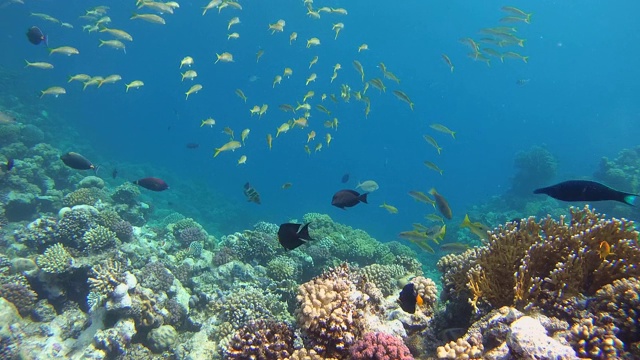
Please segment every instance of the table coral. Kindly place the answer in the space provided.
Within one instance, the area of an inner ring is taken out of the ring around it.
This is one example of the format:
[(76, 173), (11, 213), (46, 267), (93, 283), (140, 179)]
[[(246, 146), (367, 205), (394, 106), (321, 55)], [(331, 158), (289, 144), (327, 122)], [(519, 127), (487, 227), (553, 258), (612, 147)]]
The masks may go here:
[(232, 359), (257, 359), (264, 360), (289, 358), (294, 351), (294, 342), (295, 336), (292, 328), (288, 324), (271, 321), (263, 320), (259, 320), (250, 322), (238, 330), (233, 336), (229, 343), (229, 347), (227, 351), (227, 358)]
[(364, 334), (363, 339), (359, 340), (350, 347), (350, 353), (353, 360), (412, 360), (414, 359), (409, 350), (402, 340), (394, 336), (379, 332)]
[(36, 260), (37, 265), (44, 271), (50, 273), (63, 273), (69, 270), (73, 263), (73, 259), (69, 252), (65, 249), (63, 245), (58, 243), (51, 246), (45, 250), (44, 254), (37, 257)]

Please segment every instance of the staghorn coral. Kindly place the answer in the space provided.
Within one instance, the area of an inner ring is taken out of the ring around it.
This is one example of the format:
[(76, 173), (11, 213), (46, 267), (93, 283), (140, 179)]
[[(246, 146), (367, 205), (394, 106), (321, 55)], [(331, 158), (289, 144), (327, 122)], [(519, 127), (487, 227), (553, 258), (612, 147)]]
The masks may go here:
[(73, 263), (73, 258), (64, 247), (63, 245), (58, 243), (51, 246), (45, 250), (44, 254), (37, 257), (36, 260), (37, 265), (44, 271), (50, 273), (63, 273), (69, 271)]
[[(521, 308), (540, 308), (565, 317), (573, 296), (592, 295), (601, 287), (616, 280), (640, 275), (640, 249), (637, 244), (638, 232), (633, 229), (633, 223), (626, 220), (605, 219), (587, 207), (582, 209), (571, 208), (571, 217), (561, 217), (558, 222), (549, 217), (537, 222), (532, 216), (518, 223), (512, 222), (498, 228), (492, 232), (486, 246), (453, 257), (448, 260), (455, 259), (471, 258), (470, 264), (446, 268), (441, 266), (446, 272), (444, 281), (445, 291), (456, 293), (464, 292), (466, 286), (471, 295), (471, 302), (474, 307), (516, 305)], [(601, 257), (600, 247), (603, 242), (609, 244), (612, 253)]]
[(96, 225), (96, 226), (87, 231), (83, 236), (84, 248), (90, 251), (104, 250), (115, 245), (116, 239), (117, 238), (116, 233), (101, 225)]
[(362, 331), (362, 311), (368, 298), (363, 294), (357, 294), (355, 284), (350, 278), (350, 269), (346, 263), (338, 267), (334, 268), (311, 280), (301, 285), (298, 290), (297, 300), (299, 305), (296, 311), (298, 325), (306, 334), (313, 349), (318, 353), (326, 357), (342, 357), (347, 355), (349, 346), (353, 344)]
[(97, 201), (104, 201), (107, 197), (103, 190), (95, 187), (91, 187), (87, 188), (83, 187), (76, 190), (68, 194), (63, 198), (63, 202), (64, 206), (72, 207), (78, 205), (89, 205), (93, 206)]
[(594, 359), (620, 359), (624, 353), (623, 348), (623, 343), (617, 338), (616, 334), (618, 330), (613, 323), (602, 326), (595, 326), (593, 318), (585, 318), (578, 321), (571, 329), (567, 340), (576, 351), (579, 356)]
[(350, 347), (350, 352), (352, 360), (412, 360), (414, 359), (409, 350), (402, 340), (394, 336), (384, 333), (378, 332), (365, 334), (363, 338)]
[(246, 359), (269, 360), (284, 359), (289, 358), (294, 351), (294, 342), (295, 336), (292, 328), (288, 324), (271, 321), (261, 320), (251, 321), (237, 331), (230, 340), (227, 352), (227, 358), (232, 359)]
[(124, 271), (119, 261), (108, 260), (102, 264), (96, 264), (91, 269), (91, 274), (88, 280), (91, 290), (96, 293), (106, 297), (110, 296), (115, 289), (124, 279)]

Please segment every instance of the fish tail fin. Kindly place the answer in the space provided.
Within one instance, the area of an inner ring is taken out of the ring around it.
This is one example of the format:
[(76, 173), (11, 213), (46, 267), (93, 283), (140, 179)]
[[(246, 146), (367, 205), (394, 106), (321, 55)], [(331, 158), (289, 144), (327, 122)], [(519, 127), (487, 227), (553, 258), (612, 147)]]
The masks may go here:
[(47, 47), (48, 49), (49, 47), (49, 42), (48, 44), (49, 39), (48, 35), (43, 35), (44, 40), (45, 44)]
[(126, 93), (128, 93), (129, 87), (130, 86), (125, 84), (126, 88)]
[(437, 192), (435, 188), (431, 188), (429, 191), (429, 194), (434, 195), (436, 194), (434, 193), (438, 193)]
[(101, 39), (99, 39), (100, 42), (99, 47), (102, 47), (104, 45), (105, 41)]
[[(217, 157), (221, 151), (220, 149), (215, 149), (215, 152), (213, 157)], [(245, 185), (245, 188), (247, 188), (247, 185)]]
[(30, 66), (32, 64), (27, 60), (25, 59), (26, 64), (25, 67), (25, 68)]
[(367, 201), (367, 197), (368, 193), (365, 193), (363, 194), (358, 197), (359, 201), (364, 203), (368, 203)]
[(627, 204), (632, 206), (636, 206), (639, 196), (637, 195), (628, 195), (623, 198), (623, 202)]
[(466, 215), (465, 213), (465, 217), (463, 221), (460, 226), (461, 227), (469, 227), (471, 223), (469, 218), (467, 213)]

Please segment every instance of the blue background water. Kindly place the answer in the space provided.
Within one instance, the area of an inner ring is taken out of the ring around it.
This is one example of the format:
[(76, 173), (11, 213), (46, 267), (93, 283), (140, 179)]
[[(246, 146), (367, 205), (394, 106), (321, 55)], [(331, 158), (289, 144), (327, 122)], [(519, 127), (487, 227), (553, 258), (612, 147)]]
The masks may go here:
[[(339, 222), (362, 228), (381, 240), (395, 239), (398, 232), (421, 220), (428, 208), (407, 196), (408, 190), (428, 191), (432, 186), (448, 197), (457, 219), (472, 205), (507, 190), (515, 152), (543, 144), (560, 159), (559, 179), (591, 176), (601, 156), (612, 156), (623, 148), (638, 145), (640, 57), (637, 1), (526, 2), (408, 1), (394, 3), (378, 1), (316, 1), (315, 6), (347, 7), (349, 15), (323, 14), (320, 20), (308, 19), (302, 1), (243, 1), (244, 10), (225, 9), (200, 16), (206, 1), (182, 1), (174, 15), (165, 15), (166, 26), (128, 19), (136, 9), (133, 1), (110, 2), (111, 27), (125, 30), (135, 37), (124, 52), (97, 46), (105, 34), (82, 32), (80, 16), (90, 7), (107, 3), (90, 1), (25, 1), (26, 5), (10, 5), (0, 9), (0, 65), (19, 73), (23, 82), (16, 84), (16, 93), (38, 96), (40, 90), (56, 85), (66, 86), (67, 95), (40, 100), (55, 120), (72, 124), (93, 147), (83, 153), (110, 166), (120, 166), (123, 179), (163, 174), (175, 192), (192, 194), (187, 209), (213, 208), (217, 204), (197, 200), (205, 192), (215, 193), (236, 204), (241, 217), (234, 220), (237, 230), (249, 227), (258, 219), (279, 223), (313, 212), (326, 213)], [(371, 113), (365, 120), (363, 102), (323, 102), (334, 113), (329, 117), (313, 109), (308, 130), (295, 129), (275, 139), (269, 152), (264, 137), (292, 116), (277, 109), (280, 103), (296, 104), (310, 88), (317, 93), (311, 103), (316, 106), (322, 93), (339, 95), (340, 84), (349, 84), (355, 92), (363, 87), (351, 61), (362, 62), (367, 79), (383, 76), (376, 66), (381, 61), (402, 80), (399, 86), (385, 78), (386, 95), (370, 87)], [(493, 59), (491, 68), (467, 57), (468, 48), (458, 40), (465, 37), (480, 38), (480, 28), (500, 26), (503, 5), (516, 6), (534, 14), (530, 25), (517, 24), (518, 36), (527, 39), (525, 48), (512, 49), (530, 57), (529, 64), (509, 59), (503, 64)], [(339, 182), (345, 172), (352, 174), (348, 187), (355, 187), (358, 180), (376, 179), (381, 188), (369, 197), (370, 204), (343, 211), (330, 205), (332, 193), (346, 186)], [(47, 55), (46, 47), (30, 45), (23, 34), (30, 25), (39, 25), (50, 38), (50, 46), (72, 45), (80, 50), (79, 56)], [(94, 75), (121, 74), (122, 82), (82, 91), (80, 83), (66, 84), (67, 76), (79, 73)], [(181, 82), (179, 62), (187, 54), (194, 58), (199, 83), (205, 88), (185, 101), (184, 93), (193, 82)], [(223, 127), (230, 126), (238, 137), (243, 128), (252, 129), (245, 147), (212, 159), (213, 149), (229, 141)], [(323, 141), (327, 131), (333, 135), (331, 146), (309, 156), (303, 150), (310, 129), (317, 131), (316, 141)], [(241, 189), (248, 180), (262, 195), (262, 205), (247, 203)], [(72, 30), (28, 15), (32, 12), (46, 13), (76, 26)], [(54, 70), (23, 69), (24, 60), (53, 62)], [(227, 40), (227, 21), (237, 15), (242, 22), (231, 29), (241, 34), (240, 40)], [(414, 112), (390, 93), (397, 88), (407, 93), (416, 105)], [(435, 121), (457, 131), (456, 140), (428, 128)], [(271, 81), (288, 66), (295, 74), (273, 90)], [(433, 135), (444, 149), (440, 156), (421, 138), (424, 133)], [(260, 119), (248, 115), (251, 106), (269, 104), (269, 112)], [(271, 35), (266, 27), (280, 19), (286, 20), (285, 32)], [(215, 53), (232, 52), (236, 62), (214, 64)], [(145, 87), (125, 93), (124, 84), (136, 79), (144, 80)], [(337, 131), (326, 130), (321, 123), (336, 116), (341, 123)], [(425, 160), (436, 162), (444, 171), (443, 177), (422, 165)], [(340, 21), (346, 25), (336, 42), (330, 25)], [(392, 216), (378, 206), (384, 201), (399, 208), (399, 213)], [(307, 49), (304, 42), (313, 35), (321, 39), (322, 46)], [(343, 66), (335, 83), (328, 82), (337, 61)], [(456, 67), (452, 74), (440, 57), (446, 52)], [(201, 119), (215, 117), (217, 126), (200, 128)], [(240, 87), (250, 99), (246, 105), (233, 92)], [(319, 79), (307, 87), (304, 80), (313, 71)], [(235, 165), (241, 154), (249, 156), (246, 166)], [(291, 47), (288, 37), (293, 30), (300, 35)], [(311, 71), (307, 66), (315, 54), (320, 59)], [(368, 43), (370, 51), (357, 53), (360, 43)], [(254, 56), (259, 48), (266, 52), (257, 64)], [(184, 146), (191, 141), (201, 145), (193, 151)], [(287, 181), (294, 186), (285, 192), (279, 187)], [(518, 79), (531, 79), (525, 87), (516, 85)], [(172, 196), (164, 192), (154, 197)]]

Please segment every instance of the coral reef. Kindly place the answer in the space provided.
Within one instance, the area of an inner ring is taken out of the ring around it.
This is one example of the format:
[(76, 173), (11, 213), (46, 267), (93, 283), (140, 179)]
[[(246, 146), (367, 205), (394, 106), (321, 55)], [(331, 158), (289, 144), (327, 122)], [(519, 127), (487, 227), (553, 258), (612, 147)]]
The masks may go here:
[(518, 152), (515, 159), (514, 164), (516, 168), (516, 172), (511, 182), (511, 190), (512, 194), (520, 196), (530, 196), (533, 189), (549, 185), (556, 175), (558, 164), (556, 157), (550, 151), (543, 147), (539, 146), (533, 146), (530, 150)]
[(37, 257), (36, 261), (38, 266), (44, 271), (50, 273), (63, 273), (69, 271), (73, 263), (73, 258), (62, 244), (54, 244), (45, 250), (44, 254)]
[(241, 328), (235, 333), (230, 341), (227, 356), (230, 359), (284, 359), (289, 358), (294, 351), (294, 342), (295, 336), (293, 330), (288, 324), (271, 321), (259, 320), (250, 322)]
[(412, 360), (414, 359), (409, 350), (402, 340), (387, 334), (378, 332), (376, 333), (368, 333), (364, 335), (363, 339), (359, 340), (349, 348), (352, 360)]
[(93, 251), (104, 250), (114, 246), (115, 245), (117, 236), (116, 233), (101, 225), (97, 225), (85, 232), (83, 236), (84, 248), (89, 251)]

